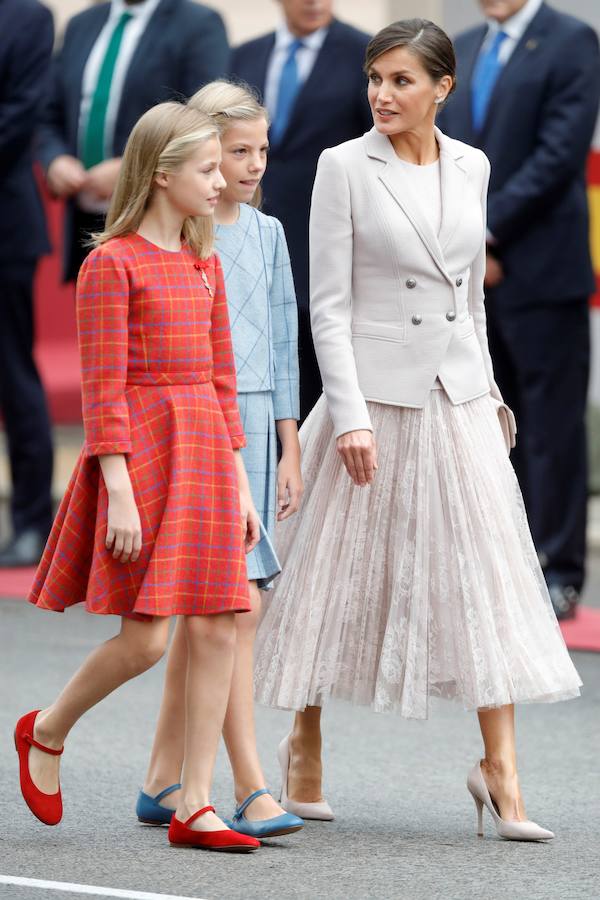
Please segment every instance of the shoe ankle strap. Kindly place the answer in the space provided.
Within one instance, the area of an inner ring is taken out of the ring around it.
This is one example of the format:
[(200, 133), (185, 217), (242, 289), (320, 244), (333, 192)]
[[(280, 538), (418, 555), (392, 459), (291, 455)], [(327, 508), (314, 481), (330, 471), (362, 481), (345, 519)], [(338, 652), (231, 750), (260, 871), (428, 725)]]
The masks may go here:
[(249, 805), (258, 797), (266, 794), (270, 794), (270, 792), (267, 788), (263, 788), (254, 792), (241, 803), (236, 810), (234, 816), (237, 819), (241, 817)]
[(215, 812), (215, 808), (211, 805), (204, 807), (199, 810), (189, 817), (184, 824), (187, 828), (192, 823), (198, 818), (204, 814), (208, 812)]
[(50, 755), (57, 756), (63, 755), (64, 747), (58, 749), (51, 748), (44, 745), (35, 740), (32, 735), (28, 734), (24, 734), (23, 738), (26, 742), (40, 750)]

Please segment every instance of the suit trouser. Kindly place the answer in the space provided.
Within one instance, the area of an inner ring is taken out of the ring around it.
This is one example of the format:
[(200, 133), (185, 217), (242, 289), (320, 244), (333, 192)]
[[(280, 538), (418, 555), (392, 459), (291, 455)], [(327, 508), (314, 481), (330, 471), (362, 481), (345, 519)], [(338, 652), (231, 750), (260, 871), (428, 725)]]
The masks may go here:
[(53, 455), (51, 428), (45, 394), (33, 356), (34, 326), (32, 289), (35, 263), (28, 261), (18, 264), (0, 266), (0, 405), (6, 432), (12, 482), (11, 508), (13, 528), (15, 536), (30, 528), (46, 538), (52, 521), (51, 490)]
[(523, 494), (532, 534), (548, 584), (582, 588), (585, 572), (587, 500), (587, 452), (585, 416), (589, 374), (590, 341), (588, 298), (579, 298), (545, 305), (506, 307), (501, 289), (489, 292), (486, 301), (489, 343), (497, 382), (505, 400), (515, 413), (518, 428), (517, 445), (511, 457)]
[(300, 389), (300, 408), (301, 422), (303, 422), (321, 396), (322, 390), (322, 384), (320, 372), (314, 348), (310, 323), (310, 313), (307, 305), (298, 305), (298, 342)]

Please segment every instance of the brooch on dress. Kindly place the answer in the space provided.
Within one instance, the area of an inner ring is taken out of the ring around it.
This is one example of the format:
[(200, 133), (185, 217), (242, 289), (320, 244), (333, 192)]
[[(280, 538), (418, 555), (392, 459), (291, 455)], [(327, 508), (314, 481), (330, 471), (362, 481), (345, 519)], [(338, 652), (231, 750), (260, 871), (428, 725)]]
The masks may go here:
[(199, 271), (204, 285), (208, 292), (211, 299), (214, 297), (213, 290), (208, 279), (205, 269), (198, 263), (194, 263), (194, 268)]

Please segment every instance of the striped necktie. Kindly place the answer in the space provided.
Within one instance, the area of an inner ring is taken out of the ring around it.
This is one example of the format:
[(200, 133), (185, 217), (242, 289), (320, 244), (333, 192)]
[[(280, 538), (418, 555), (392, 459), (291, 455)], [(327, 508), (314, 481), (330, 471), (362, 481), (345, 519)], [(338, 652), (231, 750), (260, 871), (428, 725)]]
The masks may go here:
[(82, 160), (85, 168), (90, 168), (105, 159), (105, 151), (104, 144), (106, 117), (112, 80), (125, 28), (132, 16), (129, 12), (124, 12), (120, 17), (111, 35), (100, 69), (89, 112), (83, 145)]
[(275, 116), (271, 125), (270, 138), (273, 145), (279, 144), (289, 123), (294, 103), (300, 87), (300, 82), (297, 69), (296, 56), (297, 51), (304, 46), (302, 40), (296, 39), (291, 43), (280, 77)]
[(476, 132), (480, 132), (484, 124), (494, 87), (502, 67), (499, 57), (500, 49), (508, 34), (502, 31), (498, 31), (490, 45), (485, 51), (480, 54), (474, 70), (471, 89), (472, 93), (472, 120)]

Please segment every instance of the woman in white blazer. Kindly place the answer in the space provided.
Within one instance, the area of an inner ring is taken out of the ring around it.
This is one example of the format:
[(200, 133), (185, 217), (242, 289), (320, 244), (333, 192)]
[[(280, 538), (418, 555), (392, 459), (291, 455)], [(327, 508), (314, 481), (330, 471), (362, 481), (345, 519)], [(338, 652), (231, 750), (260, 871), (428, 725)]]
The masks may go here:
[(332, 695), (415, 718), (427, 718), (430, 696), (454, 698), (479, 714), (485, 757), (469, 772), (468, 785), (477, 807), (480, 832), (482, 805), (486, 805), (503, 837), (542, 841), (554, 835), (526, 819), (517, 778), (514, 727), (514, 703), (565, 699), (579, 694), (580, 681), (560, 633), (530, 535), (518, 485), (507, 452), (514, 443), (515, 423), (495, 384), (487, 341), (483, 289), (489, 163), (482, 152), (445, 136), (434, 125), (436, 110), (455, 86), (454, 52), (449, 38), (433, 23), (419, 19), (398, 22), (382, 30), (368, 45), (366, 65), (374, 128), (362, 137), (323, 152), (314, 185), (310, 231), (312, 328), (325, 391), (301, 431), (306, 499), (299, 517), (284, 524), (276, 538), (284, 572), (267, 607), (257, 636), (255, 676), (257, 699), (269, 705), (298, 710), (293, 731), (280, 745), (284, 806), (307, 818), (333, 818), (321, 794), (319, 714), (324, 701)]

